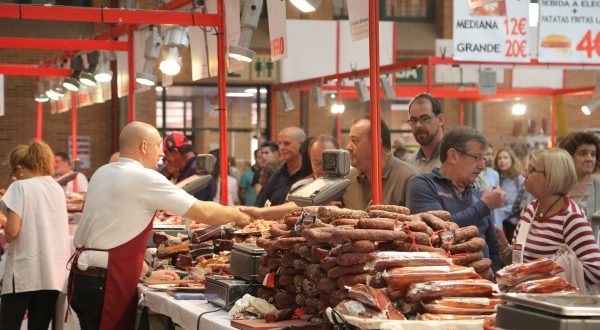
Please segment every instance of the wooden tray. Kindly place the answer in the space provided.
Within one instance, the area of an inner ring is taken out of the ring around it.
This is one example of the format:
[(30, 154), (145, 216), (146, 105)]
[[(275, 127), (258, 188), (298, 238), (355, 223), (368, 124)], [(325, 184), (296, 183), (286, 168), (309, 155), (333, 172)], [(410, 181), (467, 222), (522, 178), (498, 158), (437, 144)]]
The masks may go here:
[(297, 320), (289, 320), (276, 322), (272, 323), (268, 323), (263, 319), (257, 319), (253, 320), (231, 320), (231, 326), (243, 330), (248, 330), (277, 329), (286, 327), (293, 326), (297, 328), (308, 329), (313, 329), (317, 327), (315, 325), (305, 321)]

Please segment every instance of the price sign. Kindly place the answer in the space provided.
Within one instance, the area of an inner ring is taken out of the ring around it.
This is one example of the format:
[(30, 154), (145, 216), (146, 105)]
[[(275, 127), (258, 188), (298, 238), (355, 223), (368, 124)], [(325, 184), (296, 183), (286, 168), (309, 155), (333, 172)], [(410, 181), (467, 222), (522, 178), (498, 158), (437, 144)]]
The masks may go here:
[(577, 1), (573, 0), (553, 1), (542, 0), (538, 3), (540, 8), (539, 25), (539, 62), (582, 63), (600, 63), (600, 1)]
[(455, 0), (454, 5), (454, 47), (453, 58), (457, 60), (489, 61), (500, 62), (530, 62), (528, 15), (529, 1), (515, 0), (499, 0), (495, 1), (485, 0)]

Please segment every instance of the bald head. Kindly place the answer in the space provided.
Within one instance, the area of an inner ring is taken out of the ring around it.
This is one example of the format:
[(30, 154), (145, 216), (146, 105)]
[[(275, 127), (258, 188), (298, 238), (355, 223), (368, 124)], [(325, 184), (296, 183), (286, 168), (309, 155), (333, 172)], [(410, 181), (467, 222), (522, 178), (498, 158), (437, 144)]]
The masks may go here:
[(162, 154), (162, 149), (159, 147), (162, 141), (159, 133), (154, 126), (138, 121), (127, 124), (122, 130), (119, 139), (120, 148), (119, 149), (120, 156), (134, 159), (138, 161), (147, 168), (156, 168), (158, 160)]
[(130, 152), (136, 149), (143, 140), (149, 140), (150, 137), (155, 134), (158, 134), (158, 131), (153, 126), (146, 123), (140, 122), (135, 121), (128, 124), (123, 128), (120, 134), (119, 138), (120, 152)]
[(301, 143), (305, 141), (306, 139), (306, 134), (301, 128), (297, 127), (289, 127), (282, 129), (279, 134), (284, 134), (286, 135), (297, 142)]

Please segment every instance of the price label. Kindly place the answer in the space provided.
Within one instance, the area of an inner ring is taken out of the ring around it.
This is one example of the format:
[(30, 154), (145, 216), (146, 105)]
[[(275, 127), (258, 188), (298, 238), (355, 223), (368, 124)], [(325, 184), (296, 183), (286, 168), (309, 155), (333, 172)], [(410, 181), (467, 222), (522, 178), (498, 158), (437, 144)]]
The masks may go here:
[(600, 57), (600, 31), (594, 34), (591, 30), (587, 30), (584, 35), (578, 43), (576, 47), (577, 51), (585, 52), (587, 58), (592, 58), (593, 56)]
[(454, 1), (454, 59), (461, 60), (490, 61), (499, 62), (528, 62), (530, 57), (528, 41), (529, 34), (528, 17), (528, 1), (508, 0), (504, 1), (477, 2), (475, 6), (469, 6), (469, 1)]
[(540, 9), (539, 22), (539, 61), (553, 63), (600, 63), (600, 2), (596, 1), (543, 1), (538, 4)]

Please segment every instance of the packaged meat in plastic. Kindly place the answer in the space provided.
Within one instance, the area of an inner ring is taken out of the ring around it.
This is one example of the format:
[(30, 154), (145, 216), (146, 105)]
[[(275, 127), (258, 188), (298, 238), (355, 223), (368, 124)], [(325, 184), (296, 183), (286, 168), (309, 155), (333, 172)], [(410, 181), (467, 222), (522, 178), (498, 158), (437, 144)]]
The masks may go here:
[(384, 289), (375, 289), (369, 286), (362, 284), (358, 284), (353, 286), (349, 290), (349, 297), (360, 302), (365, 305), (383, 311), (387, 310), (390, 304), (390, 301)]
[(496, 285), (492, 282), (488, 280), (478, 279), (469, 279), (465, 280), (441, 281), (432, 281), (420, 283), (414, 283), (408, 286), (406, 294), (406, 301), (411, 302), (421, 301), (445, 297), (488, 297), (493, 293), (498, 291)]
[(552, 276), (565, 270), (554, 261), (544, 258), (525, 263), (518, 263), (507, 266), (499, 270), (496, 275), (498, 284), (501, 289), (507, 288), (528, 280)]
[(361, 318), (368, 318), (387, 319), (385, 312), (375, 310), (375, 309), (368, 307), (359, 302), (354, 300), (346, 299), (337, 304), (335, 307), (336, 310), (343, 314)]
[(445, 280), (481, 279), (481, 278), (472, 267), (466, 267), (453, 265), (451, 266), (430, 266), (393, 268), (388, 270), (384, 273), (388, 287), (388, 288), (396, 290), (405, 288), (412, 283), (432, 281)]
[(444, 314), (440, 314), (422, 313), (424, 314), (420, 314), (417, 318), (419, 320), (475, 320), (484, 319), (484, 320), (490, 317), (490, 315), (464, 315)]
[(386, 251), (381, 251), (379, 252), (374, 252), (369, 254), (369, 260), (365, 265), (367, 269), (372, 269), (379, 271), (397, 267), (407, 267), (430, 266), (447, 266), (452, 265), (452, 260), (446, 256), (439, 253), (427, 252), (408, 252)]
[(472, 297), (473, 298), (456, 298), (445, 298), (428, 302), (423, 304), (423, 309), (425, 313), (440, 314), (450, 314), (469, 315), (492, 314), (496, 312), (496, 306), (501, 303), (501, 299)]
[(559, 277), (552, 277), (548, 278), (544, 278), (526, 281), (518, 284), (509, 289), (509, 292), (516, 293), (544, 293), (567, 294), (573, 294), (579, 292), (578, 288), (563, 279)]

